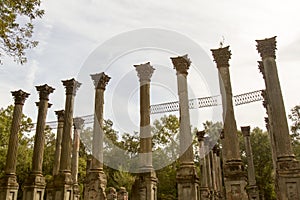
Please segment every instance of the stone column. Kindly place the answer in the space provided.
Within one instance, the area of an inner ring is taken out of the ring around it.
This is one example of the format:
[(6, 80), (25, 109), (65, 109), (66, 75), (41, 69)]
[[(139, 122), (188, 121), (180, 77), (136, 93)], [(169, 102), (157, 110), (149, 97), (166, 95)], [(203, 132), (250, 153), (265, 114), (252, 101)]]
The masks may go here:
[(58, 110), (60, 111), (55, 111), (55, 113), (57, 116), (57, 120), (58, 124), (57, 127), (56, 144), (55, 154), (53, 170), (53, 176), (57, 175), (59, 172), (60, 161), (61, 155), (61, 150), (62, 136), (63, 132), (64, 118), (64, 110)]
[(300, 199), (300, 190), (296, 188), (300, 188), (300, 162), (296, 161), (293, 153), (290, 139), (288, 126), (284, 104), (277, 70), (275, 50), (276, 50), (276, 37), (266, 39), (262, 40), (256, 40), (257, 44), (257, 49), (262, 59), (263, 66), (264, 78), (268, 103), (271, 114), (269, 118), (271, 125), (274, 138), (275, 149), (277, 158), (277, 181), (278, 185), (277, 198), (281, 200), (286, 199)]
[(219, 199), (224, 199), (223, 183), (222, 168), (220, 153), (220, 149), (218, 145), (216, 149), (215, 148), (216, 154), (216, 161), (217, 165), (216, 163), (217, 169), (217, 179), (219, 187)]
[(14, 97), (14, 108), (12, 122), (10, 130), (10, 135), (8, 147), (8, 151), (6, 157), (5, 174), (0, 180), (0, 199), (4, 199), (17, 200), (18, 188), (19, 186), (17, 182), (16, 171), (17, 160), (18, 142), (18, 135), (20, 128), (22, 116), (22, 110), (26, 99), (28, 98), (29, 94), (21, 90), (17, 90), (19, 91), (15, 91), (11, 92), (13, 97)]
[(184, 200), (188, 199), (191, 200), (195, 200), (199, 199), (198, 185), (199, 179), (196, 172), (194, 163), (194, 159), (192, 141), (189, 110), (188, 92), (187, 87), (187, 80), (188, 70), (191, 63), (187, 55), (176, 57), (171, 58), (173, 64), (175, 69), (176, 69), (179, 100), (180, 126), (180, 134), (179, 138), (180, 142), (180, 156), (179, 160), (181, 165), (177, 171), (177, 177), (176, 175), (178, 190), (178, 200)]
[(226, 200), (237, 199), (247, 199), (247, 194), (245, 190), (246, 184), (246, 177), (240, 155), (240, 151), (237, 133), (237, 128), (234, 113), (232, 97), (232, 91), (230, 78), (229, 65), (229, 60), (231, 57), (231, 53), (228, 45), (227, 47), (216, 49), (211, 50), (219, 72), (219, 81), (222, 98), (223, 111), (224, 129), (224, 139), (222, 139), (222, 143), (224, 167), (224, 178), (226, 194)]
[(251, 146), (250, 137), (250, 126), (244, 126), (246, 127), (241, 127), (241, 130), (243, 134), (244, 138), (246, 153), (248, 165), (248, 183), (247, 190), (249, 198), (249, 200), (259, 200), (259, 194), (258, 189), (256, 183), (255, 174), (255, 170), (253, 160), (252, 150)]
[(53, 93), (54, 89), (46, 84), (41, 86), (36, 86), (36, 88), (39, 93), (39, 99), (40, 101), (35, 104), (39, 107), (38, 112), (38, 117), (37, 121), (35, 138), (34, 143), (34, 147), (32, 161), (32, 169), (30, 174), (27, 178), (24, 184), (23, 189), (23, 200), (30, 200), (43, 199), (45, 191), (46, 183), (42, 173), (43, 155), (44, 154), (45, 138), (44, 129), (45, 131), (47, 111), (51, 104), (48, 103), (49, 99), (49, 94)]
[(63, 133), (61, 147), (61, 154), (59, 174), (54, 177), (55, 194), (54, 197), (55, 200), (71, 200), (73, 195), (73, 182), (71, 172), (71, 161), (72, 139), (73, 113), (74, 109), (74, 101), (76, 94), (77, 89), (79, 88), (81, 84), (73, 78), (73, 79), (61, 81), (65, 87), (66, 91), (65, 111), (64, 118)]
[(212, 172), (213, 170), (213, 180), (215, 187), (215, 199), (221, 199), (221, 194), (219, 176), (219, 168), (218, 164), (219, 165), (217, 153), (218, 149), (217, 143), (213, 148), (212, 151), (213, 168)]
[(199, 147), (200, 167), (200, 199), (203, 200), (209, 200), (210, 198), (210, 193), (208, 185), (207, 168), (207, 162), (205, 152), (206, 154), (206, 149), (204, 143), (204, 139), (205, 131), (198, 131), (197, 134), (198, 143)]
[(92, 154), (93, 156), (91, 162), (91, 166), (88, 173), (86, 178), (86, 182), (84, 194), (84, 199), (87, 200), (91, 199), (100, 200), (106, 199), (105, 188), (106, 188), (107, 180), (106, 176), (103, 170), (103, 143), (104, 135), (102, 127), (103, 127), (103, 121), (104, 99), (104, 92), (107, 84), (111, 78), (103, 72), (101, 73), (90, 75), (94, 83), (95, 89), (95, 101), (94, 126), (93, 135)]
[(80, 139), (80, 135), (84, 121), (82, 118), (78, 117), (73, 119), (74, 125), (73, 145), (72, 152), (71, 168), (73, 184), (73, 200), (79, 200), (80, 198), (80, 189), (78, 183), (78, 165), (79, 157)]
[(128, 200), (128, 193), (125, 187), (120, 187), (120, 189), (117, 196), (117, 200)]
[[(61, 146), (63, 130), (64, 120), (64, 110), (58, 110), (60, 111), (55, 111), (55, 113), (57, 116), (57, 121), (58, 125), (57, 126), (56, 145), (54, 157), (53, 171), (52, 173), (53, 177), (57, 175), (58, 175), (59, 171), (60, 160), (61, 154)], [(53, 182), (53, 178), (47, 185), (46, 188), (46, 199), (49, 200), (53, 200), (55, 193)]]
[(147, 200), (157, 200), (157, 181), (156, 174), (153, 168), (152, 163), (152, 140), (150, 120), (150, 85), (151, 77), (155, 69), (151, 66), (149, 62), (144, 64), (138, 65), (133, 65), (136, 69), (139, 78), (140, 84), (140, 150), (139, 154), (140, 164), (140, 169), (139, 180), (136, 180), (139, 182), (140, 200), (143, 196)]

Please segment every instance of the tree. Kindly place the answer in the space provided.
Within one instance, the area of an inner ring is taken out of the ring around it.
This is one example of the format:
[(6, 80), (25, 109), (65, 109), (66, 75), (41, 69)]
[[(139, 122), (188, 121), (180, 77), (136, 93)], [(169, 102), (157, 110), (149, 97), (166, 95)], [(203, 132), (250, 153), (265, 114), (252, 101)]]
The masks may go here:
[(291, 112), (288, 117), (292, 121), (291, 132), (290, 136), (291, 136), (292, 143), (294, 152), (297, 159), (300, 159), (300, 105), (297, 105), (291, 109)]
[(37, 46), (38, 42), (31, 39), (33, 32), (34, 27), (33, 22), (34, 20), (43, 16), (44, 10), (40, 9), (40, 0), (1, 0), (0, 3), (0, 63), (2, 63), (1, 59), (2, 59), (5, 54), (13, 58), (16, 63), (24, 64), (27, 60), (25, 54), (25, 50), (32, 48)]

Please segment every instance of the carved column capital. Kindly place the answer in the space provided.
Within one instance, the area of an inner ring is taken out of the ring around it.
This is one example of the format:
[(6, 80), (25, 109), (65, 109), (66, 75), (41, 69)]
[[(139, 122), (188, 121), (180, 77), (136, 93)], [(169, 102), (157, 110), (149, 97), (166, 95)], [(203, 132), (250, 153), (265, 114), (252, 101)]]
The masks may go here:
[(111, 78), (112, 77), (110, 77), (103, 72), (101, 73), (92, 74), (90, 75), (94, 83), (95, 88), (97, 89), (101, 89), (105, 90), (106, 88), (106, 86)]
[(66, 95), (73, 95), (75, 96), (77, 91), (81, 85), (81, 83), (80, 83), (73, 78), (68, 80), (63, 80), (62, 82), (66, 89)]
[(64, 120), (64, 114), (65, 114), (64, 110), (57, 110), (59, 111), (55, 111), (55, 113), (57, 116), (58, 122), (63, 122)]
[(262, 59), (269, 57), (274, 57), (272, 58), (276, 59), (275, 50), (277, 49), (276, 46), (276, 36), (275, 36), (271, 38), (267, 38), (263, 40), (256, 40), (257, 44), (256, 46), (259, 53)]
[(73, 123), (74, 127), (75, 130), (82, 129), (83, 123), (84, 125), (84, 120), (82, 118), (78, 117), (77, 117), (73, 119)]
[(229, 51), (229, 46), (226, 47), (217, 49), (211, 49), (213, 57), (214, 57), (214, 61), (216, 62), (217, 66), (217, 68), (224, 67), (229, 67), (229, 59), (231, 58), (231, 54), (232, 56), (230, 49)]
[(220, 133), (220, 139), (224, 139), (225, 137), (224, 128), (223, 128)]
[(244, 137), (246, 137), (250, 136), (250, 126), (241, 126), (241, 130), (243, 134)]
[(197, 131), (196, 135), (198, 140), (198, 142), (205, 140), (204, 139), (204, 137), (206, 133), (203, 129), (203, 131)]
[(177, 73), (182, 74), (186, 74), (187, 76), (188, 72), (187, 72), (189, 68), (191, 63), (190, 58), (189, 60), (187, 53), (186, 55), (175, 57), (171, 57), (172, 62), (174, 66), (174, 69), (176, 69)]
[(212, 148), (213, 153), (218, 154), (219, 149), (220, 151), (218, 144), (216, 144), (213, 148), (213, 150)]
[(150, 64), (150, 62), (146, 62), (148, 63), (138, 65), (134, 65), (135, 69), (136, 67), (137, 74), (139, 78), (140, 82), (150, 82), (151, 80), (152, 75), (155, 69)]
[(21, 90), (17, 90), (19, 91), (13, 91), (11, 92), (13, 97), (14, 97), (15, 103), (15, 105), (24, 105), (25, 101), (28, 97), (30, 94), (25, 92)]
[(36, 87), (36, 88), (39, 93), (39, 98), (40, 100), (44, 100), (48, 101), (49, 99), (49, 95), (51, 92), (52, 94), (55, 89), (50, 86), (46, 84), (43, 85), (37, 86)]

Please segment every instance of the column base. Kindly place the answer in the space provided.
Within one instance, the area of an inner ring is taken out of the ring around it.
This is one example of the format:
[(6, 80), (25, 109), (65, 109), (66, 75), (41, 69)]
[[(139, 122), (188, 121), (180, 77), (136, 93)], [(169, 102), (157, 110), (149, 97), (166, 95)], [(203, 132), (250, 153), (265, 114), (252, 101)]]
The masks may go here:
[(70, 172), (60, 172), (59, 174), (54, 176), (52, 197), (56, 200), (71, 200), (73, 195), (73, 184), (72, 177)]
[(181, 165), (177, 172), (176, 178), (178, 190), (178, 200), (198, 200), (200, 197), (199, 182), (199, 178), (195, 169), (194, 165)]
[(90, 170), (88, 174), (87, 175), (85, 182), (84, 195), (84, 200), (91, 200), (89, 199), (98, 200), (104, 200), (106, 199), (106, 195), (105, 191), (107, 183), (107, 178), (105, 174), (102, 170), (94, 170), (96, 171)]
[(242, 164), (241, 160), (229, 160), (225, 163), (224, 168), (224, 179), (225, 187), (226, 199), (229, 200), (244, 200), (248, 199), (248, 196), (246, 192), (247, 181), (247, 176), (244, 170), (243, 164)]
[(285, 161), (277, 162), (277, 167), (278, 165), (277, 172), (277, 180), (278, 186), (277, 197), (279, 200), (290, 199), (300, 199), (300, 161), (294, 160), (290, 160), (292, 161)]
[(0, 180), (0, 199), (4, 199), (17, 200), (17, 197), (19, 185), (17, 182), (17, 178), (15, 174), (7, 174), (9, 175), (4, 175)]
[(26, 180), (23, 187), (22, 186), (23, 192), (23, 200), (30, 200), (43, 199), (46, 185), (45, 179), (42, 174), (30, 174), (28, 178)]
[[(140, 173), (136, 179), (134, 185), (133, 183), (132, 190), (131, 199), (134, 200), (156, 200), (157, 198), (157, 179), (155, 171), (153, 169), (148, 172)], [(147, 172), (149, 170), (148, 168)]]

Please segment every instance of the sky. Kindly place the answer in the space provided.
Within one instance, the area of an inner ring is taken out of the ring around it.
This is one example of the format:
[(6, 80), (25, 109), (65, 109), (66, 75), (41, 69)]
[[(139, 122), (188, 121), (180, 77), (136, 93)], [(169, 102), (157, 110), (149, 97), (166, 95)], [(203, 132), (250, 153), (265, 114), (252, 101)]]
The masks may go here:
[[(94, 106), (94, 89), (89, 74), (104, 72), (113, 78), (108, 83), (105, 93), (105, 109), (104, 118), (111, 118), (115, 124), (115, 128), (121, 132), (130, 132), (138, 130), (139, 120), (139, 83), (133, 65), (149, 62), (156, 68), (152, 78), (151, 93), (151, 104), (155, 104), (178, 100), (176, 74), (171, 62), (170, 57), (188, 54), (192, 62), (188, 77), (189, 98), (203, 97), (219, 94), (217, 70), (210, 49), (219, 48), (219, 43), (224, 40), (224, 46), (230, 45), (232, 56), (230, 62), (230, 70), (233, 95), (244, 93), (265, 88), (262, 76), (259, 72), (257, 62), (260, 58), (256, 48), (256, 39), (261, 39), (277, 36), (277, 66), (287, 115), (293, 106), (300, 104), (299, 80), (300, 50), (300, 19), (299, 15), (300, 3), (295, 0), (286, 2), (274, 0), (262, 0), (242, 1), (238, 0), (218, 1), (214, 0), (210, 1), (194, 0), (188, 1), (178, 0), (152, 1), (138, 0), (52, 0), (42, 2), (42, 7), (46, 11), (42, 19), (35, 21), (35, 28), (34, 39), (38, 40), (39, 44), (37, 48), (27, 51), (28, 62), (22, 66), (15, 63), (9, 58), (4, 59), (4, 63), (0, 68), (0, 107), (4, 108), (14, 103), (10, 91), (21, 89), (31, 94), (24, 106), (24, 114), (36, 121), (38, 111), (34, 103), (38, 100), (38, 95), (34, 86), (41, 85), (46, 83), (55, 88), (54, 94), (50, 94), (49, 101), (53, 106), (48, 110), (47, 121), (56, 121), (54, 111), (64, 109), (65, 95), (61, 80), (74, 78), (83, 83), (75, 99), (75, 116), (92, 114)], [(249, 125), (253, 128), (257, 126), (265, 130), (264, 118), (266, 114), (261, 101), (235, 107), (235, 114), (238, 127)], [(202, 123), (207, 120), (220, 121), (222, 111), (220, 107), (191, 110), (191, 126), (202, 129)], [(151, 120), (157, 119), (163, 115), (152, 115)]]

